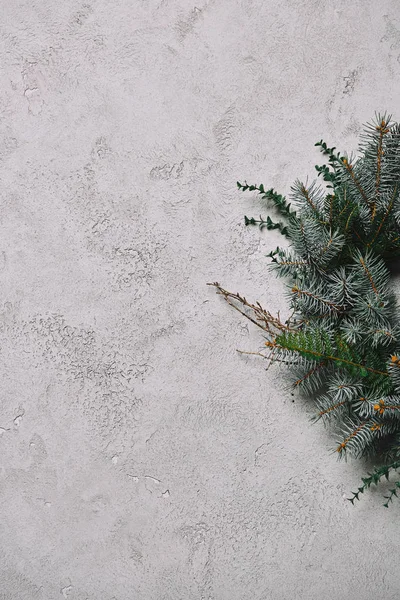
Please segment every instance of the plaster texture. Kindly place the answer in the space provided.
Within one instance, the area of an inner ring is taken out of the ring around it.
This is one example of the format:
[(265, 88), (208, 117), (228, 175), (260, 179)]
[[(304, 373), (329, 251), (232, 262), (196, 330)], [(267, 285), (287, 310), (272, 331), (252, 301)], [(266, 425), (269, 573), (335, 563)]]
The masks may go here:
[(281, 241), (277, 234), (244, 227), (243, 215), (268, 214), (254, 194), (237, 192), (236, 181), (261, 182), (287, 194), (295, 178), (313, 178), (320, 156), (313, 144), (321, 138), (343, 150), (356, 149), (362, 123), (386, 109), (400, 120), (400, 7), (395, 0), (368, 1), (172, 0), (1, 0), (0, 149), (1, 180), (0, 303), (1, 399), (0, 422), (0, 600), (242, 600), (399, 599), (399, 505), (382, 508), (384, 487), (367, 495), (354, 507), (344, 499), (359, 483), (367, 465), (355, 462), (339, 463), (329, 451), (335, 441), (322, 425), (311, 425), (312, 405), (287, 392), (285, 372), (274, 366), (266, 374), (262, 360), (237, 354), (236, 349), (259, 350), (263, 338), (205, 284), (212, 280), (286, 314), (285, 284), (268, 271), (266, 253)]

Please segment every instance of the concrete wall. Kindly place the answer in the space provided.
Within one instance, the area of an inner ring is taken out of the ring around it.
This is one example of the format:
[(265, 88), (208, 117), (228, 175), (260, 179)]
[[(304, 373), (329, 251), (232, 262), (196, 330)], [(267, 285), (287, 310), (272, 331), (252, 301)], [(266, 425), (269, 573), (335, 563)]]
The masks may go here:
[(313, 144), (321, 138), (343, 150), (356, 148), (361, 125), (385, 108), (400, 120), (400, 9), (396, 0), (364, 1), (177, 0), (2, 0), (0, 114), (1, 131), (0, 248), (1, 289), (0, 532), (0, 599), (6, 600), (292, 600), (399, 598), (398, 558), (399, 506), (383, 509), (382, 488), (353, 507), (343, 498), (358, 485), (367, 465), (355, 462), (339, 463), (329, 451), (335, 440), (322, 426), (309, 424), (313, 406), (287, 392), (285, 372), (276, 367), (266, 372), (262, 360), (238, 355), (235, 349), (258, 350), (263, 338), (205, 284), (213, 280), (285, 314), (285, 287), (268, 270), (265, 254), (281, 240), (276, 234), (243, 227), (243, 215), (267, 214), (254, 194), (240, 194), (235, 180), (263, 183), (287, 194), (295, 178), (313, 177), (320, 158)]

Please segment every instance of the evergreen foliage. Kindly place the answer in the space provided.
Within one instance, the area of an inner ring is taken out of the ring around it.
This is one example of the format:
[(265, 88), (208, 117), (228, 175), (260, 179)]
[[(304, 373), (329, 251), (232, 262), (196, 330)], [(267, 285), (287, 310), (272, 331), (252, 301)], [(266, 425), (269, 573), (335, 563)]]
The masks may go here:
[[(333, 422), (337, 433), (337, 442), (333, 450), (340, 457), (373, 455), (380, 464), (373, 474), (363, 479), (363, 484), (349, 500), (353, 503), (365, 489), (400, 469), (400, 328), (397, 317), (396, 303), (390, 283), (389, 261), (400, 254), (400, 125), (391, 120), (391, 116), (382, 114), (365, 126), (357, 157), (342, 155), (322, 141), (317, 143), (328, 163), (315, 166), (322, 185), (316, 180), (309, 185), (297, 180), (291, 188), (290, 202), (272, 189), (266, 190), (263, 185), (236, 184), (241, 191), (257, 191), (263, 199), (274, 206), (284, 221), (276, 223), (269, 218), (256, 220), (245, 216), (245, 224), (279, 230), (291, 242), (288, 248), (277, 248), (268, 255), (276, 274), (287, 279), (291, 317), (284, 323), (257, 304), (251, 305), (241, 295), (228, 292), (217, 283), (212, 283), (229, 303), (264, 330), (268, 354), (257, 353), (272, 362), (279, 361), (288, 364), (295, 376), (293, 387), (316, 399), (315, 421)], [(389, 504), (400, 490), (400, 474), (384, 505)]]

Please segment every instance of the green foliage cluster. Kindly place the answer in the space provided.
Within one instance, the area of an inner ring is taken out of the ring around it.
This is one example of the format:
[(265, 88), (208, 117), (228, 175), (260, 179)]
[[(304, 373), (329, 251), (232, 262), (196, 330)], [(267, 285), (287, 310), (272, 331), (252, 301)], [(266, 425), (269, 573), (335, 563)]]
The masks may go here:
[[(362, 480), (363, 484), (349, 500), (353, 503), (364, 490), (400, 469), (400, 329), (396, 303), (390, 283), (389, 261), (400, 255), (400, 124), (391, 121), (391, 116), (382, 114), (365, 126), (357, 157), (341, 155), (321, 141), (316, 144), (327, 159), (326, 164), (314, 166), (319, 177), (309, 185), (297, 180), (291, 188), (290, 203), (272, 189), (266, 191), (263, 185), (236, 184), (241, 191), (256, 191), (277, 210), (283, 220), (275, 223), (271, 218), (256, 220), (245, 216), (245, 224), (279, 230), (289, 241), (289, 247), (275, 249), (268, 255), (277, 274), (288, 279), (288, 298), (293, 315), (275, 334), (266, 326), (266, 346), (270, 352), (269, 360), (288, 363), (294, 372), (294, 387), (317, 401), (315, 419), (333, 423), (338, 437), (334, 450), (339, 457), (373, 455), (381, 466)], [(400, 478), (391, 489), (385, 507), (400, 490)]]

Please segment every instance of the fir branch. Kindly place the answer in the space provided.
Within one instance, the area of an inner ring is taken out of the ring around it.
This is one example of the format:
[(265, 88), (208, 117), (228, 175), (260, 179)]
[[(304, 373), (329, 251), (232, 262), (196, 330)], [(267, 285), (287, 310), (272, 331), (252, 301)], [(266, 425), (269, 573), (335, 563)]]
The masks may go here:
[(312, 199), (309, 190), (303, 185), (305, 184), (300, 184), (300, 191), (302, 195), (305, 199), (311, 208), (316, 212), (317, 212), (317, 208), (314, 203)]
[(383, 138), (385, 134), (389, 133), (390, 129), (387, 127), (387, 123), (385, 119), (382, 119), (381, 123), (375, 128), (379, 133), (379, 138), (377, 150), (377, 166), (376, 173), (375, 192), (376, 190), (375, 196), (376, 200), (379, 197), (380, 193), (381, 169), (382, 165), (383, 149), (382, 150), (383, 144)]
[(398, 354), (394, 354), (390, 356), (390, 361), (388, 365), (388, 371), (389, 375), (394, 387), (399, 394), (400, 392), (400, 358), (396, 355)]
[(337, 304), (326, 299), (322, 297), (317, 293), (301, 289), (296, 285), (294, 285), (291, 290), (294, 295), (298, 298), (306, 297), (312, 300), (314, 305), (319, 309), (322, 307), (328, 310), (328, 312), (331, 311), (343, 312), (345, 307)]
[(332, 226), (332, 219), (333, 207), (333, 203), (335, 199), (335, 195), (334, 194), (330, 194), (326, 197), (329, 201), (329, 222), (331, 228)]
[(306, 211), (310, 214), (322, 224), (326, 224), (324, 217), (325, 191), (314, 181), (307, 187), (304, 183), (297, 179), (291, 188), (291, 200), (300, 208), (302, 212)]
[(341, 162), (344, 166), (351, 179), (354, 183), (362, 198), (368, 206), (372, 214), (374, 209), (373, 205), (368, 198), (366, 193), (362, 187), (359, 180), (355, 175), (354, 168), (347, 158), (342, 158)]
[(331, 406), (327, 409), (323, 410), (318, 413), (320, 417), (321, 416), (330, 413), (334, 410), (338, 409), (337, 408), (342, 406), (348, 403), (347, 399), (337, 403)]
[(366, 265), (365, 259), (361, 256), (359, 260), (370, 282), (372, 288), (375, 294), (375, 295), (379, 297), (379, 293), (371, 274)]
[(327, 365), (327, 361), (323, 361), (315, 366), (314, 366), (305, 373), (302, 377), (298, 379), (293, 383), (293, 387), (295, 388), (303, 384), (307, 380)]
[(325, 361), (331, 361), (337, 364), (337, 366), (347, 368), (353, 373), (355, 371), (365, 377), (368, 372), (386, 377), (388, 376), (388, 372), (379, 370), (371, 367), (356, 360), (349, 359), (357, 354), (351, 350), (350, 345), (346, 345), (346, 349), (341, 351), (336, 348), (336, 353), (332, 342), (326, 332), (315, 330), (314, 335), (303, 332), (304, 331), (280, 334), (272, 341), (266, 341), (265, 346), (286, 352), (298, 354), (304, 357), (312, 360)]
[[(336, 448), (336, 453), (342, 454), (347, 448), (351, 441), (355, 439), (360, 433), (364, 431), (367, 426), (371, 424), (372, 421), (367, 420), (362, 422), (358, 425), (353, 430)], [(377, 431), (371, 428), (375, 425), (370, 426), (370, 431)]]
[(360, 421), (350, 417), (344, 419), (341, 429), (345, 437), (336, 447), (333, 451), (338, 454), (338, 458), (346, 457), (348, 453), (357, 458), (371, 454), (376, 450), (379, 441), (386, 436), (390, 435), (395, 431), (397, 426), (395, 422), (390, 420), (383, 420), (376, 417), (368, 418)]
[(391, 400), (389, 397), (389, 399), (385, 399), (381, 398), (379, 402), (375, 404), (373, 408), (375, 412), (379, 414), (379, 415), (383, 415), (386, 411), (400, 411), (400, 403), (394, 404), (387, 404), (387, 401), (392, 402), (398, 402), (398, 399)]
[(397, 193), (397, 183), (394, 187), (392, 197), (390, 202), (383, 216), (375, 233), (373, 238), (367, 245), (369, 248), (373, 246), (376, 240), (379, 235), (382, 228), (391, 211), (393, 208)]
[(384, 307), (385, 303), (389, 296), (388, 289), (390, 274), (383, 260), (377, 256), (370, 250), (364, 253), (357, 249), (353, 253), (353, 270), (357, 278), (357, 287), (360, 294), (365, 297), (372, 291), (374, 296), (379, 302), (379, 306)]

